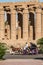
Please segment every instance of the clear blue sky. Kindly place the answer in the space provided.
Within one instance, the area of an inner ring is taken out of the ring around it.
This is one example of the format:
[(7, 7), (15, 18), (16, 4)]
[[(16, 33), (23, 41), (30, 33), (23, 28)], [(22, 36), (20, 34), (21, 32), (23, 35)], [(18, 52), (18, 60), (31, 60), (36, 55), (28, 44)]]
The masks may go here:
[[(24, 1), (30, 1), (28, 0), (0, 0), (0, 2), (13, 2)], [(43, 2), (43, 0), (38, 0), (41, 2)]]

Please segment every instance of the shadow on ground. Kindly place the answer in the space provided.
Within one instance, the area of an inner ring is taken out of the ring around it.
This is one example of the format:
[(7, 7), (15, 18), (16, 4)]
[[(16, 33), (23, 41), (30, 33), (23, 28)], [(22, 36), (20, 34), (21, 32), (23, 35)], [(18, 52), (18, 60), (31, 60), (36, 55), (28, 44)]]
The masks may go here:
[(39, 60), (43, 60), (43, 58), (39, 57), (40, 58), (33, 58), (37, 60), (38, 59)]

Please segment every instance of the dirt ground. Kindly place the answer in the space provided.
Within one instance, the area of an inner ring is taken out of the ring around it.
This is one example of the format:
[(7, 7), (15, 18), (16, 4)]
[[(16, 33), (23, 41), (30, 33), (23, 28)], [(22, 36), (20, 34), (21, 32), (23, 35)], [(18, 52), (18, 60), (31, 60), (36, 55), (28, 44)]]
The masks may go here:
[(0, 61), (0, 65), (43, 65), (43, 60), (39, 60), (31, 59), (5, 59), (7, 60), (2, 60)]

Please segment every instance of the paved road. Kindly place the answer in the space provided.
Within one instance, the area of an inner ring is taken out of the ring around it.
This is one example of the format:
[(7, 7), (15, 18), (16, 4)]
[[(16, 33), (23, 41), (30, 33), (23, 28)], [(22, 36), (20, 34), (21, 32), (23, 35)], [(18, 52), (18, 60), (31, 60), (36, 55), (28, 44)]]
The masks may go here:
[(43, 61), (41, 60), (29, 59), (6, 59), (8, 60), (0, 61), (0, 65), (43, 65)]
[(13, 55), (7, 54), (3, 57), (6, 59), (39, 59), (43, 60), (43, 54), (37, 55)]

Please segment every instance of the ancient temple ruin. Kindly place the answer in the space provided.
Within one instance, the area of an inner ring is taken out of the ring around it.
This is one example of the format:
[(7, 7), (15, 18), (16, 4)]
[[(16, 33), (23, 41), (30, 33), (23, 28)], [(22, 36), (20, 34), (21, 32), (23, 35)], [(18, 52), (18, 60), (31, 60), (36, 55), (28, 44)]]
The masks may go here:
[[(9, 44), (7, 45), (21, 46), (23, 46), (26, 42), (30, 43), (28, 42), (36, 42), (36, 40), (42, 37), (43, 37), (43, 3), (38, 2), (38, 0), (35, 2), (36, 1), (34, 0), (34, 2), (12, 2), (0, 3), (0, 42), (3, 42)], [(5, 15), (6, 12), (6, 17)]]

